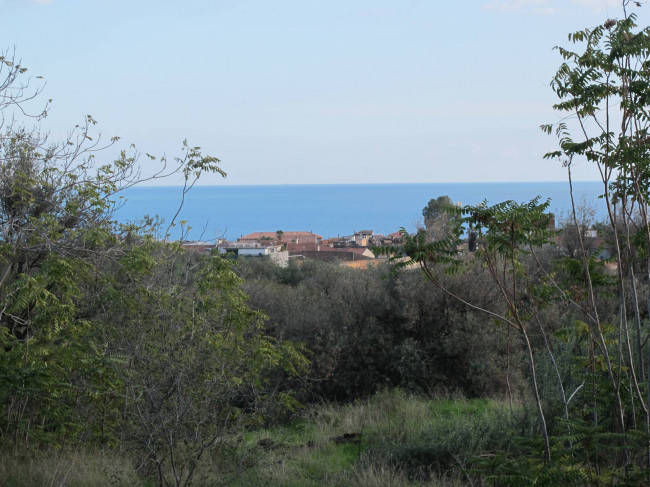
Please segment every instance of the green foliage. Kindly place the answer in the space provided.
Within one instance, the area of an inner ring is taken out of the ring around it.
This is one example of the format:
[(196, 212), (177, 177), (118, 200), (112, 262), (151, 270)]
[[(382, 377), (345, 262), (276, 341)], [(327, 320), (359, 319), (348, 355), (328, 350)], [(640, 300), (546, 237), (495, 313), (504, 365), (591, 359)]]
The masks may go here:
[(502, 453), (478, 459), (474, 470), (490, 485), (507, 486), (554, 486), (558, 485), (581, 486), (585, 485), (602, 486), (612, 485), (629, 486), (646, 485), (649, 473), (648, 468), (636, 466), (643, 463), (639, 457), (631, 466), (621, 466), (623, 458), (630, 449), (641, 450), (648, 440), (648, 435), (639, 431), (632, 431), (625, 435), (614, 433), (603, 427), (590, 426), (576, 421), (561, 426), (565, 431), (552, 438), (553, 462), (541, 462), (536, 452), (543, 448), (542, 443), (523, 438), (517, 441), (509, 453)]
[[(650, 237), (648, 218), (650, 153), (647, 144), (650, 127), (649, 110), (650, 29), (637, 29), (633, 13), (624, 17), (568, 36), (571, 42), (584, 45), (581, 52), (558, 48), (564, 60), (551, 85), (561, 101), (553, 107), (564, 115), (561, 122), (540, 127), (548, 134), (555, 132), (559, 140), (559, 150), (547, 153), (546, 158), (560, 159), (568, 169), (570, 182), (572, 162), (581, 158), (595, 165), (602, 178), (609, 219), (608, 237), (614, 254), (609, 263), (585, 244), (584, 230), (574, 208), (572, 222), (575, 236), (570, 254), (550, 263), (540, 260), (540, 254), (555, 235), (549, 230), (548, 203), (537, 198), (528, 203), (507, 202), (444, 210), (459, 223), (454, 236), (471, 235), (469, 255), (448, 235), (433, 240), (422, 233), (405, 235), (402, 248), (389, 250), (402, 269), (415, 262), (442, 292), (471, 308), (483, 312), (519, 334), (527, 353), (531, 390), (539, 415), (542, 440), (533, 447), (516, 451), (511, 464), (500, 454), (493, 459), (494, 475), (487, 478), (497, 485), (634, 485), (646, 479), (647, 440), (650, 411), (647, 401), (650, 371), (644, 369), (647, 362), (647, 310), (641, 310), (639, 303), (647, 301)], [(476, 303), (467, 292), (453, 291), (441, 271), (452, 273), (469, 268), (471, 259), (484, 265), (500, 296), (487, 306)], [(566, 431), (559, 422), (547, 423), (546, 408), (563, 414)], [(551, 386), (551, 371), (555, 371), (555, 387)], [(637, 427), (643, 423), (647, 426), (642, 434)], [(538, 378), (540, 362), (544, 374)]]
[(453, 207), (453, 202), (449, 196), (445, 195), (437, 198), (432, 198), (424, 209), (422, 210), (427, 236), (429, 240), (439, 240), (454, 234), (458, 223), (452, 211), (448, 211)]
[[(230, 264), (217, 256), (186, 255), (178, 244), (155, 241), (154, 234), (160, 234), (160, 222), (154, 218), (119, 226), (113, 221), (120, 191), (141, 181), (137, 152), (122, 151), (114, 161), (102, 164), (96, 160), (103, 146), (90, 134), (95, 121), (90, 115), (62, 142), (52, 143), (35, 131), (20, 126), (18, 122), (5, 126), (0, 142), (0, 446), (16, 454), (30, 448), (72, 449), (94, 445), (119, 448), (133, 459), (139, 474), (163, 484), (187, 485), (197, 478), (196, 469), (201, 462), (216, 466), (235, 451), (243, 428), (255, 426), (298, 407), (290, 391), (277, 389), (270, 379), (281, 374), (293, 378), (302, 373), (308, 364), (298, 347), (265, 336), (263, 314), (251, 309)], [(184, 178), (181, 199), (205, 171), (224, 175), (217, 159), (184, 142), (181, 156), (168, 161), (163, 157), (151, 180), (179, 172)], [(19, 80), (24, 70), (1, 56), (0, 61), (0, 110), (24, 101)]]
[[(608, 211), (608, 224), (600, 228), (608, 238), (615, 270), (609, 270), (580, 244), (582, 251), (562, 262), (558, 271), (566, 288), (565, 297), (583, 312), (580, 321), (585, 342), (580, 348), (579, 371), (591, 387), (590, 396), (582, 404), (591, 409), (593, 427), (607, 424), (611, 431), (620, 434), (637, 428), (640, 423), (650, 424), (647, 395), (650, 373), (646, 368), (648, 349), (643, 337), (648, 335), (645, 323), (650, 309), (642, 310), (640, 306), (648, 285), (648, 254), (644, 251), (650, 240), (647, 209), (649, 200), (648, 171), (650, 156), (647, 141), (649, 131), (650, 79), (648, 72), (650, 47), (650, 28), (637, 28), (635, 14), (625, 12), (624, 18), (606, 21), (603, 25), (570, 34), (569, 39), (578, 49), (557, 48), (564, 59), (551, 84), (560, 101), (553, 107), (563, 115), (560, 123), (542, 126), (543, 132), (557, 135), (559, 149), (545, 155), (551, 159), (560, 159), (567, 168), (570, 181), (572, 164), (585, 161), (594, 166), (603, 181), (603, 199)], [(640, 464), (638, 445), (627, 447), (624, 458), (614, 457), (613, 465), (631, 469)], [(603, 318), (604, 302), (618, 309), (618, 316)]]
[[(650, 245), (647, 208), (650, 197), (650, 29), (637, 29), (634, 14), (627, 17), (569, 35), (569, 41), (583, 49), (557, 48), (564, 61), (550, 84), (560, 100), (554, 107), (566, 117), (541, 129), (558, 137), (559, 147), (545, 156), (563, 161), (568, 171), (579, 158), (595, 165), (602, 177), (609, 222), (600, 226), (612, 259), (584, 243), (585, 221), (574, 211), (554, 256), (547, 199), (456, 207), (446, 195), (431, 200), (423, 211), (426, 228), (411, 235), (402, 230), (404, 245), (377, 250), (391, 256), (392, 270), (381, 266), (363, 271), (312, 262), (281, 268), (256, 260), (237, 263), (183, 251), (180, 246), (155, 240), (170, 233), (151, 218), (121, 226), (112, 221), (120, 191), (140, 181), (137, 151), (123, 151), (109, 164), (96, 161), (101, 146), (91, 133), (95, 120), (89, 116), (60, 144), (16, 123), (5, 126), (0, 142), (0, 446), (7, 452), (69, 451), (79, 446), (118, 447), (137, 467), (141, 480), (172, 485), (227, 483), (267, 459), (269, 471), (242, 477), (250, 485), (368, 484), (370, 476), (392, 484), (426, 483), (449, 472), (492, 485), (640, 485), (648, 482), (649, 403), (648, 338)], [(184, 141), (181, 156), (169, 161), (145, 154), (161, 165), (154, 178), (177, 172), (184, 177), (181, 200), (205, 171), (225, 175), (217, 159)], [(422, 402), (398, 392), (384, 392), (387, 386), (426, 394), (447, 389), (477, 396), (507, 393), (508, 409), (488, 403)], [(0, 111), (28, 100), (19, 81), (26, 70), (4, 55), (0, 60)], [(378, 394), (348, 407), (320, 406), (290, 429), (263, 429), (288, 419), (302, 402), (355, 400)], [(12, 470), (4, 480), (20, 484), (21, 478)], [(417, 264), (434, 286), (428, 286), (412, 265)], [(531, 420), (531, 402), (538, 418)]]
[(446, 213), (445, 208), (452, 206), (453, 202), (448, 195), (444, 195), (437, 198), (432, 198), (428, 203), (426, 207), (422, 210), (422, 214), (425, 219), (425, 221), (435, 219), (444, 216)]
[[(530, 248), (540, 247), (548, 243), (552, 234), (549, 229), (549, 216), (546, 212), (551, 200), (540, 203), (539, 197), (529, 202), (519, 204), (510, 200), (490, 206), (485, 203), (479, 205), (461, 207), (447, 206), (442, 208), (456, 222), (453, 231), (446, 236), (432, 241), (422, 232), (411, 235), (402, 230), (404, 243), (400, 249), (393, 248), (385, 250), (384, 253), (394, 253), (393, 261), (399, 261), (398, 266), (404, 266), (411, 262), (419, 263), (424, 268), (431, 264), (443, 264), (449, 274), (461, 271), (464, 264), (458, 253), (462, 235), (473, 233), (479, 240), (479, 246), (484, 260), (494, 262), (498, 259), (504, 259), (515, 266), (520, 255), (529, 252)], [(402, 256), (408, 257), (407, 261), (401, 260)]]
[(264, 316), (248, 307), (247, 298), (240, 288), (241, 282), (232, 270), (229, 262), (217, 256), (201, 257), (184, 253), (176, 246), (150, 242), (127, 249), (114, 271), (110, 268), (97, 299), (103, 303), (102, 311), (95, 319), (107, 340), (106, 354), (115, 359), (115, 372), (119, 375), (121, 387), (112, 393), (121, 399), (121, 407), (112, 413), (120, 415), (115, 434), (147, 473), (177, 485), (189, 484), (203, 462), (212, 461), (215, 452), (228, 450), (242, 428), (260, 424), (265, 421), (267, 412), (296, 407), (290, 394), (278, 394), (268, 387), (267, 375), (279, 369), (289, 376), (300, 374), (307, 364), (303, 356), (289, 344), (278, 345), (263, 333)]
[[(270, 263), (257, 260), (239, 260), (236, 265), (244, 280), (244, 287), (250, 298), (252, 307), (269, 315), (266, 332), (279, 339), (300, 343), (308, 350), (311, 362), (310, 381), (294, 384), (302, 402), (355, 399), (371, 394), (387, 386), (397, 386), (412, 391), (460, 390), (471, 397), (500, 393), (504, 388), (503, 376), (505, 335), (502, 330), (494, 331), (486, 318), (472, 311), (429, 286), (416, 269), (391, 274), (388, 266), (382, 265), (361, 271), (323, 262), (310, 262), (282, 269)], [(486, 282), (484, 269), (474, 266), (464, 275), (449, 277), (449, 284), (457, 291), (466, 290), (487, 303), (493, 296), (481, 283)], [(521, 384), (521, 373), (513, 371), (513, 383)]]
[(462, 209), (462, 214), (467, 215), (464, 221), (468, 228), (478, 233), (481, 245), (485, 252), (492, 252), (507, 259), (517, 258), (520, 253), (524, 253), (533, 248), (540, 247), (548, 243), (551, 235), (549, 228), (549, 215), (547, 211), (550, 204), (550, 199), (540, 203), (540, 196), (528, 202), (519, 204), (513, 201), (507, 201), (490, 206), (486, 204), (475, 206), (469, 206)]
[(4, 302), (5, 312), (12, 326), (4, 331), (4, 353), (0, 354), (0, 396), (7, 412), (2, 428), (5, 438), (11, 438), (15, 446), (22, 440), (60, 444), (86, 431), (86, 417), (78, 413), (85, 409), (89, 414), (94, 405), (102, 383), (113, 384), (114, 380), (96, 340), (97, 336), (88, 320), (78, 316), (76, 306), (80, 297), (79, 280), (87, 276), (87, 266), (73, 259), (62, 259), (50, 255), (32, 275), (22, 274), (7, 289)]
[[(479, 455), (489, 455), (497, 446), (506, 447), (512, 442), (514, 423), (506, 405), (495, 401), (440, 398), (432, 399), (411, 395), (399, 390), (384, 390), (368, 398), (345, 405), (322, 404), (306, 409), (299, 420), (291, 424), (252, 432), (247, 439), (247, 444), (258, 451), (259, 461), (235, 481), (235, 485), (376, 485), (431, 486), (446, 485), (481, 485), (479, 476), (468, 476), (468, 470)], [(530, 427), (525, 416), (518, 411), (516, 424), (526, 431)], [(345, 433), (356, 433), (358, 441), (342, 442)], [(261, 453), (260, 441), (272, 447)]]
[(468, 469), (476, 457), (498, 451), (508, 451), (516, 436), (517, 428), (525, 416), (519, 414), (514, 419), (506, 409), (499, 409), (485, 404), (477, 411), (470, 402), (466, 407), (456, 405), (456, 410), (449, 414), (439, 415), (434, 412), (433, 420), (416, 431), (405, 434), (379, 436), (368, 441), (372, 443), (368, 455), (386, 458), (415, 478), (425, 479), (432, 473), (441, 474), (452, 469)]

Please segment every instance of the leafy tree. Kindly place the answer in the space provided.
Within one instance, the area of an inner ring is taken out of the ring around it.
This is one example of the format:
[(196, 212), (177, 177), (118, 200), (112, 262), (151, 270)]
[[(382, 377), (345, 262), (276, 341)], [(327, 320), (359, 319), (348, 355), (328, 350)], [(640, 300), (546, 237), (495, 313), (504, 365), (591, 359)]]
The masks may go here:
[(432, 198), (423, 209), (422, 213), (427, 234), (431, 240), (443, 238), (453, 232), (453, 222), (450, 214), (446, 209), (453, 206), (453, 202), (449, 196), (445, 195), (436, 198)]
[(425, 220), (425, 224), (431, 220), (435, 220), (436, 218), (445, 217), (448, 215), (444, 208), (446, 208), (453, 205), (453, 201), (451, 199), (448, 195), (444, 195), (436, 198), (432, 198), (428, 203), (426, 207), (423, 209), (422, 214)]
[[(183, 143), (183, 155), (172, 160), (146, 157), (160, 166), (152, 176), (143, 177), (139, 171), (137, 151), (122, 151), (116, 160), (103, 164), (98, 162), (102, 150), (119, 142), (114, 138), (105, 146), (90, 135), (95, 121), (89, 117), (59, 144), (13, 121), (5, 126), (0, 141), (0, 439), (16, 451), (31, 444), (74, 445), (88, 440), (123, 448), (139, 460), (140, 471), (157, 476), (160, 483), (187, 485), (196, 477), (196, 466), (233, 442), (241, 428), (263, 420), (267, 411), (294, 405), (290, 396), (267, 388), (266, 377), (277, 368), (292, 375), (305, 366), (305, 360), (293, 347), (266, 338), (262, 325), (265, 317), (250, 309), (229, 264), (217, 256), (187, 258), (175, 244), (156, 242), (153, 236), (160, 226), (154, 219), (118, 226), (113, 212), (121, 205), (120, 191), (146, 179), (181, 173), (185, 179), (181, 200), (204, 171), (224, 174), (214, 157), (202, 155), (200, 148)], [(0, 109), (22, 108), (27, 82), (20, 84), (26, 70), (4, 56), (0, 61), (6, 77), (0, 84)]]
[[(535, 283), (522, 261), (522, 256), (547, 243), (549, 238), (547, 209), (550, 201), (539, 203), (539, 198), (528, 203), (518, 204), (511, 200), (491, 206), (484, 204), (459, 208), (447, 207), (446, 211), (458, 222), (454, 233), (438, 240), (428, 241), (422, 233), (411, 236), (403, 231), (404, 243), (398, 258), (404, 253), (409, 259), (399, 261), (402, 267), (414, 262), (418, 263), (428, 279), (449, 296), (468, 306), (492, 317), (518, 333), (524, 344), (528, 359), (532, 390), (539, 415), (541, 431), (544, 438), (546, 458), (550, 460), (550, 446), (547, 424), (538, 383), (534, 348), (531, 339), (532, 328), (538, 324), (538, 310), (541, 304)], [(458, 251), (461, 234), (471, 231), (477, 235), (478, 248), (474, 255), (488, 270), (492, 281), (497, 285), (501, 299), (496, 299), (485, 308), (469, 301), (461, 294), (454, 293), (438, 273), (442, 270), (452, 273), (461, 272), (467, 265), (467, 260)], [(508, 381), (509, 395), (512, 396)]]
[[(623, 433), (641, 426), (640, 414), (646, 433), (650, 433), (650, 409), (647, 398), (650, 376), (646, 365), (650, 357), (650, 348), (645, 342), (644, 322), (650, 311), (650, 300), (642, 312), (640, 286), (650, 283), (647, 248), (650, 241), (648, 222), (650, 147), (648, 143), (650, 124), (650, 72), (650, 28), (637, 28), (635, 14), (626, 11), (629, 2), (623, 2), (623, 19), (610, 20), (592, 29), (586, 29), (569, 35), (569, 41), (582, 47), (579, 51), (558, 47), (564, 61), (550, 84), (560, 100), (553, 108), (565, 116), (561, 122), (541, 126), (549, 134), (555, 132), (559, 139), (559, 149), (546, 154), (547, 158), (560, 160), (567, 169), (570, 183), (572, 167), (581, 160), (593, 164), (603, 183), (603, 199), (606, 205), (616, 265), (615, 285), (609, 288), (618, 298), (618, 318), (612, 322), (605, 321), (599, 312), (598, 293), (601, 282), (596, 274), (583, 240), (579, 241), (584, 293), (579, 302), (584, 310), (584, 321), (590, 338), (596, 346), (592, 358), (607, 376), (607, 394), (614, 398), (613, 417), (616, 431)], [(604, 399), (603, 389), (591, 388), (594, 407)], [(646, 459), (650, 467), (650, 449)], [(574, 210), (575, 224), (579, 221)]]
[[(647, 394), (650, 389), (650, 348), (646, 341), (650, 299), (644, 312), (641, 306), (650, 281), (650, 231), (648, 220), (650, 150), (647, 142), (650, 128), (650, 28), (637, 29), (635, 14), (627, 14), (628, 1), (624, 1), (622, 20), (609, 20), (602, 25), (569, 35), (570, 42), (584, 46), (579, 51), (557, 48), (565, 60), (550, 84), (560, 99), (554, 108), (565, 116), (559, 123), (541, 126), (545, 132), (557, 134), (560, 148), (545, 157), (562, 161), (572, 182), (571, 169), (580, 160), (594, 165), (602, 179), (616, 266), (613, 276), (588, 248), (582, 231), (577, 231), (573, 255), (559, 260), (554, 270), (539, 259), (538, 249), (551, 237), (546, 227), (546, 204), (536, 200), (522, 204), (510, 202), (466, 207), (449, 213), (460, 217), (465, 230), (477, 232), (475, 258), (487, 268), (502, 297), (483, 309), (461, 294), (451, 292), (441, 277), (441, 271), (460, 272), (471, 257), (458, 253), (459, 232), (430, 241), (422, 233), (406, 237), (402, 253), (420, 265), (429, 279), (451, 296), (470, 307), (477, 308), (519, 333), (527, 352), (530, 369), (531, 389), (539, 412), (546, 466), (530, 465), (520, 479), (541, 468), (552, 475), (580, 470), (579, 479), (608, 483), (648, 479), (650, 416)], [(553, 439), (545, 413), (545, 401), (537, 380), (537, 349), (545, 350), (555, 369), (566, 421), (556, 424), (555, 433), (562, 432), (561, 440)], [(546, 309), (555, 302), (567, 306), (561, 316), (563, 327), (554, 326)], [(571, 368), (556, 361), (556, 353), (565, 343), (573, 343)], [(590, 439), (609, 449), (607, 455), (594, 456)], [(583, 224), (575, 205), (570, 223), (576, 228)], [(536, 270), (525, 264), (532, 259)], [(571, 371), (568, 379), (560, 370)]]
[(239, 279), (231, 269), (231, 264), (217, 255), (205, 257), (190, 253), (186, 255), (173, 245), (164, 245), (146, 238), (142, 243), (130, 247), (117, 263), (105, 262), (115, 269), (108, 272), (96, 298), (102, 305), (93, 307), (100, 311), (93, 319), (107, 340), (106, 355), (111, 358), (120, 386), (111, 393), (118, 401), (115, 434), (145, 472), (156, 477), (161, 485), (188, 485), (195, 481), (202, 483), (209, 481), (199, 475), (215, 474), (223, 453), (236, 448), (242, 428), (258, 426), (279, 410), (296, 407), (291, 395), (270, 388), (268, 377), (277, 369), (293, 377), (307, 366), (304, 357), (289, 344), (276, 342), (264, 335), (264, 315), (249, 308)]

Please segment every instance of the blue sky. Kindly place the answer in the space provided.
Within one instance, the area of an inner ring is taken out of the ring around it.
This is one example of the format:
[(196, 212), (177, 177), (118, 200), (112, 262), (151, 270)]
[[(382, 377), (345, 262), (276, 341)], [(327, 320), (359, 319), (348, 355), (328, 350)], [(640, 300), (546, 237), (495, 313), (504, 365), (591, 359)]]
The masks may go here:
[[(567, 33), (622, 15), (619, 0), (346, 0), (275, 0), (154, 0), (0, 0), (0, 48), (13, 49), (32, 75), (46, 78), (45, 97), (54, 99), (50, 115), (41, 126), (55, 136), (62, 135), (89, 112), (105, 137), (119, 135), (124, 143), (135, 143), (143, 153), (177, 155), (183, 138), (220, 159), (229, 178), (205, 177), (202, 184), (283, 184), (413, 182), (565, 181), (565, 171), (556, 163), (542, 160), (542, 154), (555, 148), (555, 139), (540, 132), (538, 125), (558, 120), (551, 107), (555, 100), (548, 83), (561, 61), (553, 46), (567, 44)], [(586, 163), (576, 168), (575, 179), (592, 180), (598, 176)], [(635, 10), (640, 25), (646, 25), (650, 4)], [(110, 150), (100, 157), (110, 158), (114, 151)]]

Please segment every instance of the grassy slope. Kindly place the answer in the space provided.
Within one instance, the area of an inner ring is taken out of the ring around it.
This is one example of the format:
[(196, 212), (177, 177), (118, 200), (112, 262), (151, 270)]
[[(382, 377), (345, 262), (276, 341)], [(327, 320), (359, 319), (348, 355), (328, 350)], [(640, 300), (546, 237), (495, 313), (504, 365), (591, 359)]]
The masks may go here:
[[(465, 485), (467, 478), (461, 467), (467, 466), (471, 457), (481, 454), (488, 454), (498, 448), (507, 448), (513, 434), (510, 415), (504, 405), (490, 400), (437, 399), (428, 400), (393, 391), (381, 393), (368, 400), (345, 406), (324, 405), (306, 411), (301, 420), (289, 426), (259, 431), (248, 435), (247, 446), (258, 453), (253, 455), (257, 460), (235, 483), (239, 486), (259, 485), (306, 486), (319, 485), (342, 486), (355, 485), (360, 486)], [(345, 434), (358, 436), (346, 439), (342, 438)]]
[[(498, 449), (507, 450), (514, 434), (513, 420), (506, 405), (493, 400), (437, 399), (432, 400), (406, 394), (399, 391), (385, 391), (366, 400), (347, 405), (321, 405), (304, 411), (300, 419), (291, 424), (249, 432), (240, 444), (240, 451), (231, 457), (209, 459), (202, 465), (193, 485), (274, 486), (292, 487), (313, 486), (454, 486), (471, 485), (463, 467), (468, 467), (472, 457), (489, 454)], [(0, 477), (5, 484), (17, 487), (45, 485), (89, 486), (100, 485), (154, 485), (139, 480), (127, 460), (116, 455), (86, 452), (59, 453), (53, 454), (40, 454), (32, 458), (3, 458), (0, 462)]]

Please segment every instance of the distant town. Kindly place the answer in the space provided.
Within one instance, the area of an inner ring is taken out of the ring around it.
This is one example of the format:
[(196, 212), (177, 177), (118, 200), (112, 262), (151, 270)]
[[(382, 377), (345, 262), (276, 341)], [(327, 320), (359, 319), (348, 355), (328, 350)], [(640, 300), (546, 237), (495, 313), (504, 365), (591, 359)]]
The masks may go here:
[[(240, 237), (235, 241), (220, 239), (214, 241), (183, 241), (182, 246), (186, 249), (206, 253), (217, 251), (221, 254), (232, 258), (247, 257), (264, 257), (283, 267), (287, 266), (291, 260), (300, 261), (311, 259), (339, 263), (348, 267), (365, 268), (378, 258), (371, 249), (384, 246), (398, 246), (402, 244), (403, 233), (397, 231), (387, 235), (377, 234), (372, 230), (355, 230), (351, 235), (327, 238), (309, 231), (279, 231), (254, 232)], [(613, 255), (611, 244), (591, 225), (578, 227), (582, 236), (582, 244), (586, 250), (599, 258), (607, 259)], [(570, 227), (557, 232), (551, 240), (557, 255), (574, 256), (580, 243), (574, 227)], [(460, 251), (472, 251), (471, 239), (467, 239), (458, 246)], [(555, 218), (551, 213), (549, 221), (549, 230), (556, 231)]]
[(402, 234), (398, 231), (387, 235), (375, 234), (373, 230), (355, 230), (351, 235), (324, 239), (321, 235), (305, 231), (279, 231), (271, 232), (256, 232), (241, 236), (235, 241), (230, 241), (219, 239), (215, 243), (202, 241), (185, 242), (181, 245), (187, 249), (204, 252), (216, 250), (220, 253), (234, 257), (262, 257), (266, 256), (281, 266), (287, 266), (290, 260), (302, 260), (309, 259), (329, 261), (336, 261), (351, 267), (366, 267), (376, 257), (370, 248), (375, 247), (401, 244)]

